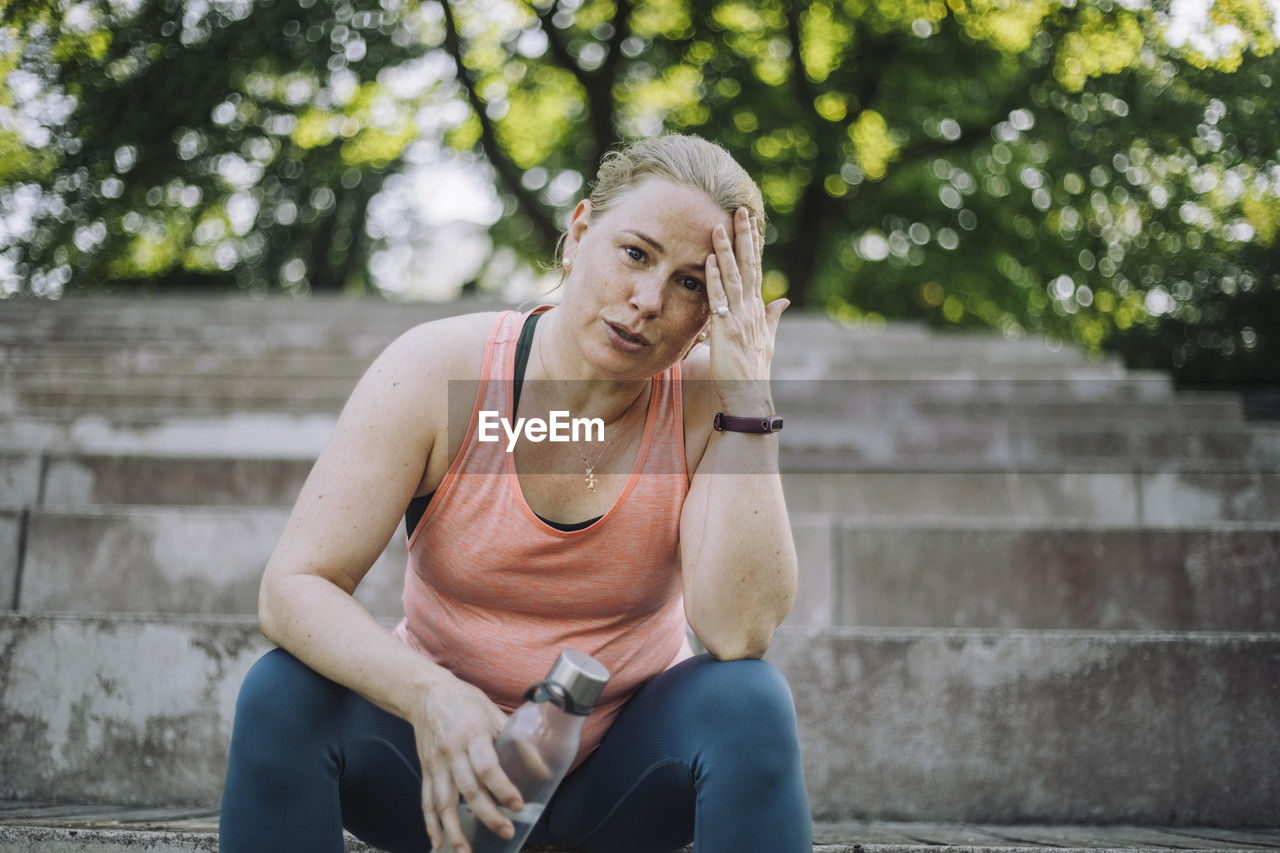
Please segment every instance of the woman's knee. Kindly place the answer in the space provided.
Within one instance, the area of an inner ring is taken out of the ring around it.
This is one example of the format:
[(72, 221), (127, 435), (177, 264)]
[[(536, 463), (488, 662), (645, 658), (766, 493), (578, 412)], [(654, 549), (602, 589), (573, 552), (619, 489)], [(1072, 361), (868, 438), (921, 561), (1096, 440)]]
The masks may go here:
[(793, 696), (785, 678), (771, 663), (757, 659), (722, 661), (706, 656), (693, 659), (685, 696), (691, 707), (691, 715), (705, 728), (728, 737), (745, 735), (753, 738), (766, 735), (786, 735), (793, 738), (796, 724)]
[(340, 687), (317, 673), (283, 649), (273, 649), (260, 658), (249, 670), (241, 687), (236, 706), (236, 725), (257, 735), (278, 738), (299, 734), (305, 730), (307, 721), (317, 721), (327, 718), (339, 697)]
[(753, 659), (729, 661), (708, 659), (694, 665), (687, 685), (689, 705), (685, 717), (690, 727), (688, 735), (693, 740), (700, 777), (723, 780), (745, 797), (754, 795), (745, 792), (803, 791), (803, 783), (795, 709), (791, 691), (784, 676), (768, 662)]

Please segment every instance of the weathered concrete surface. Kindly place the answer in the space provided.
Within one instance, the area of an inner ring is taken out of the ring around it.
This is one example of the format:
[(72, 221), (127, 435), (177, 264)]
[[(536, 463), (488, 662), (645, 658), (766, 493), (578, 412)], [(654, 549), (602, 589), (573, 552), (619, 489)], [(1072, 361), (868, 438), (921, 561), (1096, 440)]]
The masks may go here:
[(1111, 471), (1021, 471), (999, 470), (935, 471), (784, 471), (783, 483), (789, 509), (795, 512), (815, 511), (837, 513), (850, 517), (993, 517), (1007, 519), (1092, 519), (1119, 522), (1140, 522), (1141, 503), (1138, 497), (1138, 473), (1122, 468)]
[[(825, 630), (782, 628), (769, 656), (790, 679), (797, 701), (809, 788), (818, 818), (1147, 823), (1246, 826), (1280, 825), (1280, 637), (1275, 635)], [(250, 620), (208, 619), (182, 622), (141, 618), (10, 617), (0, 619), (0, 798), (212, 806), (218, 801), (235, 694), (246, 670), (265, 647)]]
[[(802, 573), (790, 624), (898, 626), (1280, 631), (1280, 525), (1230, 523), (1177, 527), (1018, 523), (981, 518), (851, 519), (828, 513), (791, 513)], [(287, 518), (287, 508), (129, 506), (35, 511), (29, 519), (19, 607), (23, 612), (255, 613), (260, 576)], [(398, 616), (407, 550), (399, 530), (356, 594), (376, 616)], [(14, 516), (10, 536), (16, 554), (17, 520)], [(0, 514), (0, 548), (7, 532)]]
[(289, 376), (241, 376), (104, 374), (96, 377), (24, 377), (10, 384), (4, 412), (127, 408), (175, 408), (220, 411), (271, 411), (281, 407), (319, 411), (336, 411), (341, 407), (358, 377), (299, 381)]
[(151, 376), (182, 376), (265, 377), (289, 375), (305, 381), (335, 379), (356, 380), (379, 350), (373, 347), (356, 352), (344, 352), (330, 348), (290, 347), (267, 338), (239, 338), (221, 341), (157, 342), (137, 340), (108, 343), (76, 341), (48, 341), (28, 344), (18, 351), (1, 349), (0, 376), (52, 378), (64, 382), (77, 378), (94, 378), (136, 373)]
[(259, 459), (101, 455), (75, 454), (48, 458), (44, 480), (44, 506), (65, 508), (102, 504), (264, 506), (273, 505), (292, 505), (313, 463), (305, 459)]
[(241, 412), (203, 415), (177, 411), (169, 412), (90, 411), (63, 415), (22, 414), (0, 419), (0, 448), (8, 451), (176, 456), (202, 455), (216, 457), (315, 459), (332, 434), (338, 412)]
[[(1120, 371), (1099, 375), (1089, 368), (1028, 369), (1023, 378), (949, 378), (945, 372), (964, 368), (963, 363), (943, 358), (931, 372), (920, 368), (916, 374), (899, 371), (895, 362), (870, 361), (863, 369), (868, 373), (864, 378), (791, 378), (776, 369), (772, 375), (772, 390), (780, 411), (801, 411), (831, 419), (947, 421), (965, 417), (1078, 419), (1088, 415), (1107, 425), (1133, 424), (1148, 420), (1191, 424), (1241, 420), (1244, 408), (1238, 394), (1205, 391), (1175, 393), (1167, 378)], [(872, 371), (884, 373), (880, 379)]]
[(916, 470), (947, 470), (962, 465), (982, 467), (1002, 466), (1030, 470), (1085, 464), (1094, 468), (1102, 458), (1112, 467), (1119, 461), (1153, 470), (1180, 466), (1185, 459), (1195, 459), (1224, 471), (1247, 470), (1251, 467), (1269, 471), (1280, 469), (1280, 426), (1259, 424), (1168, 425), (1148, 424), (1109, 426), (1091, 420), (1046, 422), (1032, 419), (966, 419), (943, 423), (899, 422), (861, 423), (835, 429), (828, 421), (801, 415), (788, 420), (780, 442), (784, 466), (792, 468), (847, 470), (876, 465), (888, 468), (903, 465)]
[[(1046, 853), (1153, 853), (1175, 849), (1187, 853), (1220, 853), (1224, 851), (1274, 851), (1273, 837), (1267, 834), (1250, 843), (1248, 833), (1227, 831), (1223, 840), (1193, 835), (1198, 830), (1152, 829), (1141, 827), (1005, 827), (911, 823), (821, 822), (815, 825), (813, 853)], [(134, 850), (193, 853), (218, 849), (214, 832), (169, 832), (150, 830), (71, 829), (63, 827), (12, 827), (0, 825), (0, 851), (53, 851), (57, 853), (111, 853)], [(579, 848), (536, 846), (526, 848), (531, 853), (577, 853)], [(346, 853), (363, 853), (374, 850), (348, 835), (345, 846)], [(1047, 839), (1036, 844), (1035, 836)], [(1017, 840), (1022, 834), (1033, 838)]]
[(268, 299), (184, 296), (159, 298), (107, 297), (69, 298), (56, 301), (35, 300), (7, 303), (4, 317), (0, 317), (0, 345), (13, 345), (109, 342), (131, 344), (165, 342), (197, 348), (226, 341), (258, 342), (258, 346), (316, 347), (323, 346), (358, 348), (367, 337), (383, 342), (416, 324), (441, 317), (511, 307), (478, 297), (450, 303), (394, 303), (374, 298), (366, 299), (321, 295), (302, 299), (280, 298)]
[[(792, 512), (830, 512), (855, 517), (987, 517), (1054, 520), (1081, 519), (1120, 523), (1170, 523), (1216, 521), (1266, 521), (1280, 518), (1280, 472), (1205, 470), (1196, 462), (1175, 470), (1151, 472), (1119, 462), (1108, 469), (1100, 459), (1091, 469), (1021, 470), (997, 467), (954, 470), (783, 470), (783, 483)], [(60, 509), (97, 505), (167, 505), (288, 506), (294, 501), (311, 467), (311, 459), (132, 455), (75, 453), (46, 455), (42, 468), (36, 457), (7, 457), (22, 462), (25, 482), (14, 498), (20, 507), (34, 505), (41, 494), (43, 506)]]
[[(181, 406), (218, 410), (240, 407), (268, 409), (284, 405), (300, 409), (327, 410), (339, 407), (373, 356), (341, 358), (320, 350), (309, 360), (302, 351), (291, 356), (283, 352), (256, 360), (225, 344), (206, 357), (184, 353), (167, 362), (158, 354), (135, 350), (106, 351), (92, 369), (84, 368), (89, 356), (49, 353), (40, 363), (8, 364), (0, 411), (56, 411), (90, 407), (112, 408)], [(1070, 405), (1085, 406), (1106, 423), (1126, 423), (1150, 416), (1195, 423), (1240, 418), (1242, 406), (1238, 400), (1179, 399), (1170, 395), (1167, 387), (1137, 389), (1148, 396), (1128, 405), (1135, 380), (1108, 375), (1092, 377), (1093, 385), (1081, 386), (1079, 374), (1089, 368), (1013, 365), (982, 368), (989, 376), (978, 383), (969, 383), (970, 368), (961, 366), (963, 377), (947, 379), (949, 360), (912, 366), (871, 362), (860, 364), (853, 375), (841, 380), (802, 380), (816, 385), (812, 388), (788, 377), (785, 368), (775, 370), (774, 391), (782, 410), (818, 410), (827, 415), (912, 417), (926, 420), (975, 414), (1010, 416), (1073, 417)], [(967, 392), (951, 387), (959, 383), (969, 384)], [(828, 365), (827, 373), (840, 370)]]
[(23, 512), (0, 511), (0, 610), (13, 609), (16, 584), (20, 569), (23, 519)]
[[(0, 344), (38, 342), (121, 342), (158, 341), (199, 346), (239, 339), (265, 346), (278, 341), (291, 346), (329, 344), (337, 347), (367, 334), (384, 339), (418, 323), (445, 316), (513, 307), (485, 298), (468, 298), (454, 302), (397, 304), (381, 300), (315, 295), (305, 298), (229, 299), (225, 297), (184, 296), (142, 300), (125, 298), (93, 297), (6, 304), (6, 318), (0, 318)], [(825, 317), (790, 311), (779, 330), (779, 342), (800, 361), (816, 347), (831, 347), (852, 361), (891, 360), (913, 357), (936, 361), (959, 355), (972, 362), (1061, 364), (1098, 367), (1118, 365), (1116, 358), (1095, 359), (1074, 348), (1051, 347), (1034, 338), (1011, 341), (984, 334), (940, 334), (916, 323), (892, 322), (876, 328), (849, 328)]]
[(74, 829), (50, 827), (6, 826), (0, 825), (0, 851), (7, 853), (117, 853), (121, 851), (138, 851), (142, 853), (217, 853), (219, 848), (217, 834), (211, 832), (191, 833), (101, 829)]
[[(68, 512), (45, 510), (31, 514), (22, 573), (20, 609), (26, 612), (132, 613), (256, 613), (258, 586), (265, 566), (285, 525), (289, 510), (281, 507), (101, 507)], [(377, 616), (401, 613), (400, 597), (407, 552), (402, 534), (397, 534), (361, 584), (356, 597)]]
[(1149, 520), (1171, 522), (1206, 519), (1261, 520), (1280, 520), (1280, 471), (1204, 471), (1184, 470), (1148, 473), (1141, 477), (1141, 502), (1145, 518)]
[[(1011, 853), (1019, 851), (1148, 851), (1189, 850), (1271, 851), (1280, 845), (1280, 829), (1221, 829), (1205, 827), (1160, 827), (1125, 825), (1001, 825), (949, 822), (945, 823), (842, 820), (813, 822), (814, 853), (854, 853), (858, 851), (893, 853), (939, 853), (939, 849), (960, 853), (995, 850)], [(173, 835), (174, 843), (195, 845), (212, 838), (218, 823), (218, 811), (75, 805), (50, 805), (0, 801), (0, 850), (7, 849), (2, 839), (15, 838), (19, 844), (29, 840), (70, 841), (62, 832), (79, 830), (76, 840), (85, 845), (91, 839), (110, 849), (130, 849), (129, 844), (156, 843), (161, 833)], [(540, 845), (529, 848), (530, 853), (575, 853), (573, 848)], [(347, 851), (364, 851), (370, 849), (348, 833), (345, 838)]]
[(793, 536), (798, 558), (799, 574), (796, 596), (786, 624), (812, 626), (832, 625), (835, 621), (834, 591), (838, 589), (839, 580), (835, 569), (842, 564), (840, 553), (842, 530), (839, 517), (833, 515), (807, 513), (793, 515), (791, 519)]
[(874, 626), (1144, 630), (1280, 631), (1280, 525), (1271, 523), (1160, 527), (1016, 524), (987, 519), (948, 519), (935, 521), (845, 521), (833, 598), (836, 624)]
[(116, 802), (152, 805), (214, 805), (219, 799), (236, 693), (246, 671), (267, 647), (253, 619), (207, 619), (182, 623), (118, 616), (108, 619), (9, 615), (0, 617), (0, 785), (0, 798), (84, 802)]
[[(1199, 469), (1226, 473), (1255, 470), (1280, 473), (1280, 426), (1260, 424), (1151, 425), (1146, 423), (1108, 427), (1093, 421), (1047, 421), (1043, 419), (968, 418), (942, 422), (905, 423), (891, 420), (846, 423), (838, 430), (821, 418), (788, 414), (787, 429), (781, 434), (782, 464), (789, 469), (852, 471), (869, 469), (943, 471), (1008, 468), (1024, 471), (1115, 470), (1118, 465), (1150, 471), (1184, 470), (1187, 460), (1196, 460)], [(95, 454), (314, 459), (332, 433), (337, 411), (291, 411), (283, 403), (273, 412), (201, 413), (171, 409), (146, 411), (125, 409), (93, 410), (63, 415), (20, 414), (0, 419), (0, 450), (15, 453)]]
[(1276, 826), (1280, 820), (1280, 635), (1162, 634), (782, 629), (768, 657), (788, 676), (796, 698), (808, 784), (816, 817), (1070, 823), (1127, 822), (1173, 825)]
[[(1022, 376), (1006, 377), (1012, 367), (986, 368), (1002, 375), (985, 379), (947, 378), (945, 367), (922, 364), (909, 369), (900, 364), (870, 363), (859, 366), (859, 376), (841, 379), (788, 379), (784, 369), (774, 370), (773, 390), (781, 411), (815, 412), (829, 422), (833, 418), (939, 421), (978, 416), (1010, 418), (1079, 418), (1088, 414), (1107, 426), (1141, 423), (1144, 419), (1193, 425), (1240, 421), (1243, 412), (1240, 398), (1204, 395), (1174, 396), (1166, 384), (1155, 385), (1123, 376), (1080, 377), (1085, 368), (1017, 367)], [(284, 407), (324, 412), (339, 407), (374, 355), (342, 358), (325, 352), (281, 352), (256, 359), (224, 344), (203, 355), (188, 353), (165, 360), (161, 354), (131, 349), (104, 352), (91, 371), (82, 366), (89, 356), (51, 351), (38, 363), (5, 365), (0, 412), (69, 411), (86, 408), (155, 410), (172, 407), (223, 411), (236, 406), (260, 409)]]
[(1280, 518), (1280, 471), (1205, 469), (1195, 462), (1155, 472), (1118, 461), (1108, 470), (1104, 460), (1093, 460), (1092, 467), (1058, 465), (1059, 470), (1025, 470), (975, 467), (955, 470), (853, 470), (835, 471), (783, 470), (783, 481), (790, 510), (834, 512), (856, 517), (992, 517), (1008, 521), (1038, 519), (1049, 521), (1087, 520), (1115, 524), (1172, 524), (1223, 521), (1271, 521)]
[(38, 457), (30, 454), (0, 454), (0, 509), (16, 509), (36, 504), (39, 496), (40, 472), (40, 461)]

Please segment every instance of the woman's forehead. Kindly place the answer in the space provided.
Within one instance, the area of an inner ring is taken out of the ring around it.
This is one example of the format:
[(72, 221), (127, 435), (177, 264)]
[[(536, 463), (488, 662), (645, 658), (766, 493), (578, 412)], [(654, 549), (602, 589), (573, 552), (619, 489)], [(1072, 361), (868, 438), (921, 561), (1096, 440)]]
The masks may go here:
[(693, 243), (710, 251), (712, 230), (718, 223), (731, 230), (732, 216), (721, 208), (704, 191), (658, 178), (649, 178), (618, 198), (605, 214), (604, 219), (612, 230), (639, 231), (665, 246), (669, 243), (684, 246)]

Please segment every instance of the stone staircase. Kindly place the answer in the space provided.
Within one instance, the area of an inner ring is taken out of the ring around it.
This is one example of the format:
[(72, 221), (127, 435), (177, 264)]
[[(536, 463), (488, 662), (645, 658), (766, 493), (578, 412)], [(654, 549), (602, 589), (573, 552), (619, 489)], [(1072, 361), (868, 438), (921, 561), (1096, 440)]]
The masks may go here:
[[(780, 329), (774, 388), (782, 414), (784, 479), (803, 573), (797, 606), (769, 654), (794, 685), (819, 849), (961, 847), (1250, 849), (1279, 847), (1280, 752), (1280, 425), (1246, 421), (1234, 395), (1176, 393), (1167, 378), (1030, 341), (938, 335), (908, 324), (853, 331), (821, 318), (788, 315)], [(0, 850), (211, 850), (233, 704), (242, 675), (265, 647), (253, 617), (258, 577), (300, 485), (354, 382), (383, 345), (418, 322), (495, 304), (398, 305), (372, 301), (184, 298), (0, 303)], [(394, 539), (357, 596), (388, 622), (397, 615), (405, 547)]]

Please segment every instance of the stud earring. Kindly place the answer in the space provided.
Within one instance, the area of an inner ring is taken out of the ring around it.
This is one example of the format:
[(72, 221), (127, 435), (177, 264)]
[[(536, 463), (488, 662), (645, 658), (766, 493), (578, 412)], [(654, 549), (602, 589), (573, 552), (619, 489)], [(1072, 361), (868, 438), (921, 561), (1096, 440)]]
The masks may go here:
[(701, 342), (706, 340), (708, 336), (707, 332), (704, 330), (698, 333), (697, 338), (698, 341)]

